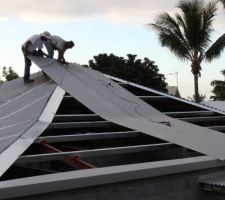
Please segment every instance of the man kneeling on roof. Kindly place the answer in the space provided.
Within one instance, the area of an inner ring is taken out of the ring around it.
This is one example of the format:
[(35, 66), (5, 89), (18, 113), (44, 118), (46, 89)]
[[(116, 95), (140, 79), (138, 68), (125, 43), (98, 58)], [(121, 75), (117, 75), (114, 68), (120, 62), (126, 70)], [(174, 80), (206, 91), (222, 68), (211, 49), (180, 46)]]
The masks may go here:
[(74, 44), (74, 42), (72, 41), (66, 41), (60, 37), (55, 35), (51, 35), (49, 40), (47, 41), (45, 41), (45, 45), (48, 52), (48, 56), (52, 58), (53, 58), (54, 54), (54, 50), (57, 50), (58, 52), (58, 61), (64, 64), (68, 64), (69, 63), (65, 61), (64, 54), (67, 49), (73, 48)]
[(34, 80), (30, 79), (30, 73), (31, 61), (28, 57), (29, 55), (40, 56), (44, 56), (48, 57), (49, 56), (42, 51), (43, 45), (44, 42), (48, 41), (50, 37), (50, 33), (46, 31), (40, 34), (36, 34), (30, 37), (22, 46), (22, 51), (24, 55), (25, 61), (24, 79), (24, 83), (32, 83), (33, 81)]

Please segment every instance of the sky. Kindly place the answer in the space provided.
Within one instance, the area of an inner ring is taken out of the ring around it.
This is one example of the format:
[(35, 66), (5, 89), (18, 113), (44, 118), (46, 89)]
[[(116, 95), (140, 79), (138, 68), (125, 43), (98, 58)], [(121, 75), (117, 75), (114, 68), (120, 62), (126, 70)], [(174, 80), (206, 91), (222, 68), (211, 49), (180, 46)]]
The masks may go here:
[[(168, 49), (161, 47), (157, 35), (158, 34), (146, 25), (155, 22), (157, 15), (165, 11), (171, 14), (178, 12), (177, 4), (179, 0), (86, 0), (0, 0), (0, 25), (1, 29), (0, 46), (0, 68), (12, 66), (14, 70), (23, 76), (24, 64), (24, 59), (21, 50), (21, 46), (31, 35), (45, 31), (49, 31), (51, 34), (60, 36), (66, 40), (74, 40), (75, 46), (73, 49), (66, 52), (65, 57), (68, 61), (83, 64), (87, 64), (89, 60), (100, 53), (112, 53), (116, 55), (125, 57), (128, 53), (135, 54), (141, 59), (147, 57), (158, 65), (160, 73), (164, 74), (169, 85), (177, 85), (177, 81), (175, 73), (178, 72), (178, 85), (181, 95), (186, 98), (193, 95), (193, 78), (189, 62), (184, 62), (177, 59)], [(220, 71), (225, 69), (225, 51), (220, 58), (210, 63), (202, 62), (202, 75), (199, 81), (199, 86), (200, 94), (206, 95), (208, 99), (210, 97), (212, 88), (209, 83), (214, 79), (225, 80)], [(225, 11), (219, 4), (217, 14), (214, 23), (214, 32), (211, 39), (213, 42), (225, 32)], [(37, 66), (32, 65), (31, 71), (34, 72), (40, 70)]]

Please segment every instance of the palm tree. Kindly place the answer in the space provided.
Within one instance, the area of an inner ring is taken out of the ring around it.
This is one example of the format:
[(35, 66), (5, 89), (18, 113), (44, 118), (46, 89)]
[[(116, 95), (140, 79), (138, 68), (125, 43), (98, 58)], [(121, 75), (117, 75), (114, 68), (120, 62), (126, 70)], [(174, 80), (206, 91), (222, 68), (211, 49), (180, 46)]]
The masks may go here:
[[(206, 95), (202, 94), (200, 94), (199, 97), (199, 101), (197, 102), (201, 102), (205, 101), (206, 97)], [(188, 96), (188, 99), (192, 101), (195, 101), (195, 97), (193, 94), (193, 97)]]
[[(219, 80), (214, 80), (210, 83), (212, 84), (210, 85), (214, 87), (212, 91), (212, 92), (214, 95), (209, 98), (213, 99), (215, 101), (219, 100), (220, 101), (224, 101), (225, 99), (225, 81)], [(222, 70), (221, 72), (223, 75), (224, 77), (225, 75), (225, 70)]]
[(225, 34), (223, 35), (212, 44), (211, 45), (210, 35), (213, 30), (212, 25), (213, 19), (217, 11), (216, 6), (216, 2), (211, 2), (206, 4), (201, 0), (193, 0), (189, 1), (183, 0), (179, 2), (177, 7), (182, 11), (173, 17), (169, 14), (165, 12), (158, 16), (155, 23), (149, 24), (155, 30), (159, 33), (159, 38), (161, 45), (166, 47), (170, 49), (176, 56), (182, 60), (187, 60), (191, 62), (191, 70), (194, 76), (194, 98), (196, 102), (199, 102), (198, 78), (202, 69), (201, 64), (203, 60), (210, 61), (220, 56), (225, 46)]

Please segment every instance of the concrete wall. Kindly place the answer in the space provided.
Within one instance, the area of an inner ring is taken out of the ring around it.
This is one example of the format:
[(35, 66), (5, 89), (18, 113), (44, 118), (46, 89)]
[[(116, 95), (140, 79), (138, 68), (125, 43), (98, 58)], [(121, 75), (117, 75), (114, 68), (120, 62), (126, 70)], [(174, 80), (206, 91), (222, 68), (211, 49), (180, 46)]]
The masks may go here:
[(225, 200), (225, 194), (212, 192), (206, 192), (205, 195), (205, 199), (208, 200)]
[(198, 177), (210, 173), (215, 172), (224, 168), (219, 167), (214, 169), (203, 170), (186, 173), (177, 174), (139, 180), (110, 184), (92, 187), (53, 193), (32, 196), (21, 198), (16, 198), (16, 200), (46, 200), (44, 199), (53, 200), (116, 200), (213, 200), (217, 200), (212, 198), (211, 199), (207, 199), (206, 193), (202, 191), (202, 190), (198, 183)]

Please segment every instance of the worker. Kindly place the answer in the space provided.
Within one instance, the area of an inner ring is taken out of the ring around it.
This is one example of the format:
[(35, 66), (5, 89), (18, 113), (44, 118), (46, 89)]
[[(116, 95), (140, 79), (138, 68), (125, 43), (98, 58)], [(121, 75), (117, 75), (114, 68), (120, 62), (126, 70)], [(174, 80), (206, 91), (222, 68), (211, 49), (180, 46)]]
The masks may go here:
[(40, 34), (36, 34), (30, 37), (22, 46), (22, 51), (24, 55), (25, 63), (24, 78), (24, 83), (31, 83), (35, 80), (30, 79), (30, 73), (31, 61), (28, 56), (30, 55), (39, 56), (44, 56), (48, 57), (48, 55), (42, 51), (43, 45), (43, 43), (49, 40), (50, 36), (51, 36), (49, 32), (46, 31)]
[(48, 52), (48, 56), (52, 58), (53, 58), (54, 54), (54, 50), (57, 50), (58, 52), (58, 61), (64, 64), (68, 64), (69, 63), (65, 61), (64, 54), (67, 49), (73, 48), (74, 44), (74, 42), (72, 41), (66, 41), (60, 37), (55, 35), (51, 35), (49, 40), (45, 42), (45, 45)]

